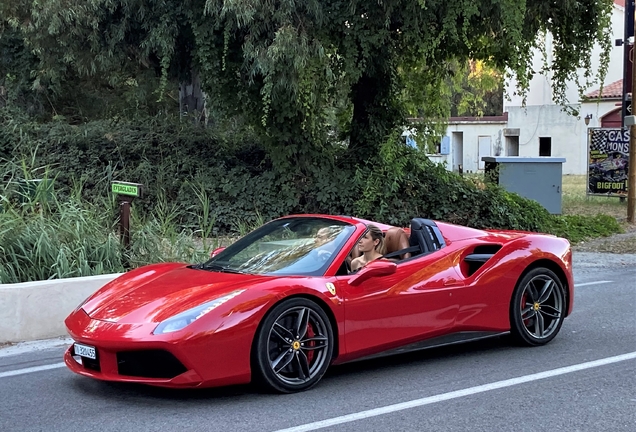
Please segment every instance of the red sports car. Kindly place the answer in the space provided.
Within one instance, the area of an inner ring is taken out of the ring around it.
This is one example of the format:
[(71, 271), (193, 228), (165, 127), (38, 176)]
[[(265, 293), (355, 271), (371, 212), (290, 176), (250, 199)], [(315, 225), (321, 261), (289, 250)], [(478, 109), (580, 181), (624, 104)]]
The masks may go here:
[[(524, 345), (543, 345), (554, 338), (573, 306), (573, 282), (569, 241), (549, 235), (510, 231), (487, 231), (417, 218), (405, 229), (345, 216), (301, 215), (284, 217), (267, 223), (226, 248), (213, 251), (212, 258), (203, 264), (162, 263), (135, 269), (105, 285), (70, 314), (65, 323), (75, 343), (66, 351), (65, 362), (72, 371), (96, 379), (175, 387), (198, 387), (227, 385), (257, 381), (278, 392), (293, 392), (308, 389), (317, 383), (330, 365), (381, 354), (463, 341), (509, 332)], [(360, 255), (357, 248), (372, 223), (384, 231), (385, 256), (370, 262), (355, 273), (350, 272), (350, 261)]]

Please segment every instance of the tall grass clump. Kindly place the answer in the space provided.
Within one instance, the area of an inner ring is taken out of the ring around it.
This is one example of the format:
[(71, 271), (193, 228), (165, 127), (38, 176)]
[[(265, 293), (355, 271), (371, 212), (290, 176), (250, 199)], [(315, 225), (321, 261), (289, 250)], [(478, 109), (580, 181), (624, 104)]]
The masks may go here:
[[(104, 198), (89, 202), (82, 198), (81, 182), (76, 182), (74, 188), (64, 194), (58, 194), (54, 187), (55, 179), (51, 177), (49, 170), (30, 168), (27, 160), (20, 163), (6, 162), (0, 164), (0, 170), (5, 180), (0, 187), (0, 283), (12, 283), (123, 272), (130, 268), (151, 263), (168, 261), (197, 262), (204, 260), (209, 252), (209, 247), (203, 247), (190, 230), (178, 229), (173, 218), (173, 208), (166, 203), (157, 207), (156, 213), (143, 217), (133, 210), (131, 245), (126, 249), (121, 245), (118, 233), (116, 200)], [(206, 226), (199, 229), (206, 233), (211, 232), (209, 207), (206, 211), (192, 210), (201, 215)]]
[[(2, 194), (3, 210), (0, 215), (0, 283), (10, 283), (57, 278), (64, 278), (124, 271), (123, 256), (109, 213), (99, 209), (94, 205), (82, 202), (73, 197), (63, 203), (58, 202), (47, 183), (41, 182), (33, 188), (32, 193)], [(38, 190), (47, 187), (46, 191)]]

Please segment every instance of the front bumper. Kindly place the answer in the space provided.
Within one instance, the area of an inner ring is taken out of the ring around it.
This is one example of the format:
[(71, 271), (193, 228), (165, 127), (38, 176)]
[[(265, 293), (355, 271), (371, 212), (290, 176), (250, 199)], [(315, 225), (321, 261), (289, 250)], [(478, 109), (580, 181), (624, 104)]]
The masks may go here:
[(71, 314), (65, 321), (69, 333), (75, 342), (95, 347), (97, 354), (96, 359), (92, 360), (74, 355), (74, 344), (69, 347), (64, 356), (65, 363), (70, 370), (81, 375), (101, 380), (138, 383), (171, 388), (205, 387), (247, 383), (251, 380), (249, 358), (251, 340), (248, 333), (241, 330), (197, 333), (182, 331), (161, 335), (151, 334), (157, 324), (122, 324), (91, 319), (83, 310), (79, 309)]
[(72, 344), (67, 350), (64, 356), (64, 360), (68, 368), (72, 371), (81, 375), (93, 378), (107, 381), (130, 382), (166, 387), (180, 388), (185, 387), (196, 387), (202, 384), (203, 380), (194, 370), (188, 370), (172, 378), (154, 378), (139, 376), (131, 376), (120, 373), (117, 357), (117, 352), (104, 349), (96, 346), (98, 357), (96, 361), (89, 361), (74, 355), (74, 349)]

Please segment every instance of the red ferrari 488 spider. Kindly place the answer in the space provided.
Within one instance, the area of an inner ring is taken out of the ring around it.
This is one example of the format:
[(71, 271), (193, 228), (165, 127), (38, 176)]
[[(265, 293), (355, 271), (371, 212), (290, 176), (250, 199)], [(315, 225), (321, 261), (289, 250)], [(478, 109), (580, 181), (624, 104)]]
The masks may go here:
[(92, 378), (173, 387), (195, 387), (229, 385), (257, 381), (278, 392), (293, 392), (308, 389), (317, 383), (330, 365), (400, 350), (424, 348), (510, 332), (517, 341), (526, 345), (542, 345), (555, 338), (573, 305), (573, 282), (569, 241), (549, 235), (510, 231), (485, 231), (418, 218), (412, 220), (408, 229), (373, 223), (383, 231), (386, 254), (352, 274), (349, 263), (358, 256), (357, 246), (372, 222), (345, 216), (300, 215), (284, 217), (267, 223), (226, 248), (215, 250), (209, 260), (203, 264), (162, 263), (134, 269), (105, 285), (70, 314), (64, 323), (75, 342), (65, 354), (65, 362), (72, 371)]

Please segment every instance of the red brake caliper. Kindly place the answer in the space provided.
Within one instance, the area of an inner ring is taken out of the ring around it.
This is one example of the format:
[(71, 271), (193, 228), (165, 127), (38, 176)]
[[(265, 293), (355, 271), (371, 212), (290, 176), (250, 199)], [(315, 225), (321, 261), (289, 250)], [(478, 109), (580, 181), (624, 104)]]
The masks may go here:
[[(315, 332), (314, 332), (312, 327), (311, 324), (308, 324), (307, 332), (306, 334), (307, 338), (312, 338), (315, 336)], [(314, 356), (314, 350), (311, 350), (307, 352), (308, 365), (309, 363), (310, 367)], [(317, 342), (313, 341), (312, 341), (308, 343), (309, 348), (310, 347), (315, 347)]]

